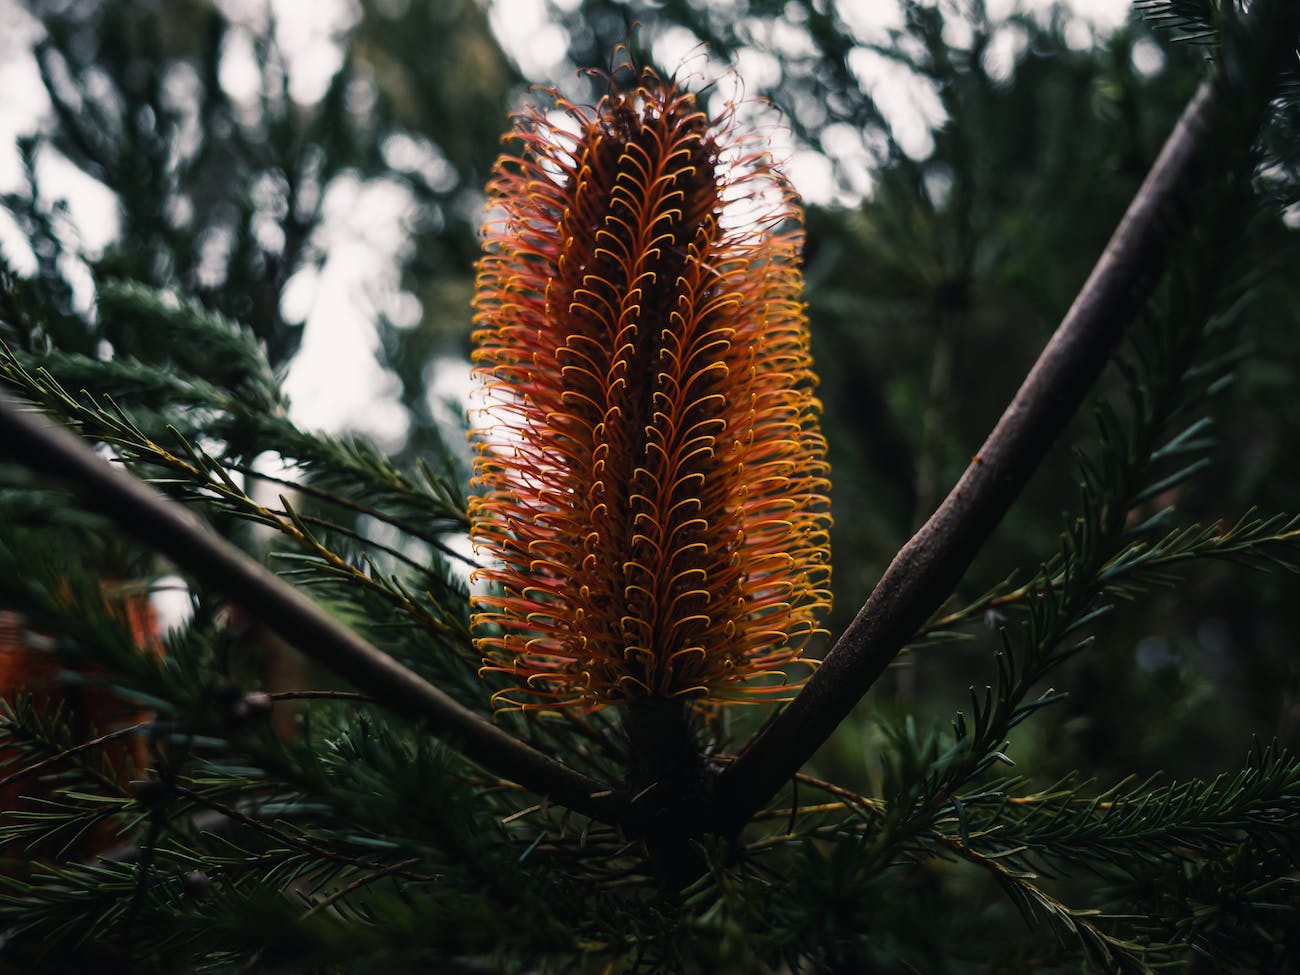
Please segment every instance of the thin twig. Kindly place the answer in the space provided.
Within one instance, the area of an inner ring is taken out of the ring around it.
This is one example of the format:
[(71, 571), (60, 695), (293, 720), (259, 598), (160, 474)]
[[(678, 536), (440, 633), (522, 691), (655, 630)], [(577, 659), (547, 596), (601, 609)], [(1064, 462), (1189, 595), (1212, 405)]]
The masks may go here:
[(803, 816), (820, 815), (835, 812), (842, 812), (850, 809), (850, 804), (842, 801), (814, 804), (768, 809), (755, 814), (752, 820), (777, 819), (784, 818), (791, 822), (787, 824), (786, 835), (792, 835), (794, 831), (791, 824), (796, 816)]
[[(176, 784), (171, 787), (175, 794), (220, 814), (253, 830), (301, 851), (332, 862), (365, 869), (376, 869), (383, 865), (337, 852), (303, 838), (294, 836), (222, 802), (215, 800), (187, 787)], [(406, 879), (422, 882), (438, 880), (437, 875), (417, 873), (395, 868), (393, 873)]]
[(1107, 933), (1080, 912), (1074, 910), (1033, 883), (1034, 875), (1009, 869), (996, 858), (976, 851), (961, 839), (932, 831), (928, 837), (946, 848), (950, 853), (987, 871), (1003, 888), (1015, 903), (1017, 892), (1026, 906), (1036, 905), (1042, 910), (1059, 917), (1066, 925), (1073, 925), (1090, 935), (1096, 945), (1104, 946), (1107, 952), (1119, 952), (1129, 959), (1139, 946)]
[(329, 907), (343, 898), (361, 888), (386, 877), (391, 876), (405, 868), (418, 862), (418, 858), (410, 858), (403, 861), (377, 869), (373, 872), (356, 879), (316, 902), (306, 911), (301, 915), (300, 920), (304, 920)]
[[(800, 693), (717, 779), (706, 818), (714, 830), (734, 834), (824, 743), (922, 625), (951, 592), (1080, 405), (1163, 271), (1172, 240), (1189, 224), (1191, 208), (1177, 206), (1204, 173), (1211, 136), (1224, 140), (1222, 120), (1258, 119), (1264, 105), (1234, 105), (1224, 92), (1225, 83), (1217, 79), (1201, 83), (1078, 296), (983, 446), (941, 506), (895, 557), (862, 608)], [(1267, 40), (1276, 49), (1273, 63), (1280, 63), (1287, 33)], [(1254, 128), (1232, 134), (1253, 139)]]
[(0, 788), (4, 787), (40, 772), (49, 766), (87, 750), (92, 749), (137, 732), (149, 726), (150, 722), (142, 722), (111, 732), (62, 750), (6, 776), (0, 779)]
[[(321, 488), (311, 483), (271, 475), (257, 470), (251, 465), (226, 462), (224, 466), (247, 476), (292, 488), (298, 492), (375, 519), (388, 524), (413, 537), (421, 539), (449, 558), (458, 560), (472, 568), (480, 567), (475, 560), (456, 551), (436, 536), (413, 527), (405, 522), (379, 509), (357, 502)], [(455, 520), (460, 530), (467, 530), (468, 523), (463, 514), (458, 512), (460, 518)]]
[(272, 692), (266, 695), (272, 702), (282, 701), (313, 700), (335, 700), (350, 701), (362, 703), (374, 703), (375, 699), (369, 695), (346, 691), (322, 690), (294, 690), (290, 691)]
[(390, 709), (425, 720), (432, 731), (474, 762), (577, 811), (609, 822), (618, 818), (626, 800), (594, 780), (523, 743), (459, 703), (331, 617), (305, 596), (216, 534), (183, 507), (99, 457), (78, 438), (0, 391), (0, 452), (52, 478), (66, 481), (83, 494), (85, 501), (173, 561), (181, 569), (223, 595), (302, 652), (327, 666)]
[[(344, 536), (368, 548), (382, 552), (413, 569), (434, 578), (441, 588), (450, 591), (455, 591), (451, 582), (432, 573), (428, 567), (400, 550), (368, 538), (357, 530), (331, 520), (298, 512), (298, 517), (303, 523)], [(271, 509), (276, 515), (288, 517), (288, 511)]]

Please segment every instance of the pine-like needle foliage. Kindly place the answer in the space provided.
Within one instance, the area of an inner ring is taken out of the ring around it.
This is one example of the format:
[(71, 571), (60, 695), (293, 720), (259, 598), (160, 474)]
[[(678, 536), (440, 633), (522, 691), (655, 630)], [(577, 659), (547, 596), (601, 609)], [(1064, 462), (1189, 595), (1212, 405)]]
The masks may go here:
[[(1284, 139), (1290, 59), (1257, 154), (1252, 118), (1278, 89), (1261, 41), (1225, 4), (1161, 4), (1199, 31), (1229, 110), (1213, 119), (1204, 180), (1174, 201), (1195, 219), (1141, 269), (1150, 293), (1096, 391), (1091, 420), (1074, 426), (1074, 460), (1047, 455), (1055, 533), (994, 550), (997, 586), (975, 571), (902, 648), (918, 672), (957, 662), (977, 676), (957, 715), (942, 685), (883, 707), (872, 731), (853, 724), (743, 825), (719, 828), (717, 788), (747, 746), (751, 709), (645, 710), (666, 698), (725, 696), (794, 659), (827, 599), (825, 473), (788, 192), (730, 115), (710, 117), (703, 93), (648, 73), (576, 117), (576, 136), (543, 112), (525, 117), (518, 153), (500, 165), (488, 194), (505, 223), (489, 231), (479, 279), (479, 369), (496, 386), (471, 488), (448, 455), (409, 464), (361, 440), (306, 432), (290, 421), (279, 366), (297, 333), (182, 281), (97, 276), (95, 315), (80, 313), (46, 241), (57, 237), (47, 207), (10, 198), (41, 258), (32, 277), (5, 276), (0, 297), (0, 383), (207, 522), (366, 639), (387, 673), (438, 687), (497, 751), (432, 731), (401, 696), (361, 692), (277, 642), (270, 619), (195, 581), (203, 566), (165, 564), (64, 483), (42, 479), (0, 447), (0, 646), (42, 656), (44, 678), (0, 709), (0, 793), (19, 796), (0, 816), (0, 963), (31, 971), (1077, 972), (1291, 971), (1299, 958), (1300, 761), (1280, 744), (1234, 738), (1241, 768), (1148, 775), (1135, 752), (1099, 765), (1070, 757), (1069, 695), (1117, 637), (1111, 621), (1219, 571), (1287, 587), (1300, 561), (1300, 516), (1196, 501), (1234, 446), (1221, 441), (1261, 318), (1285, 307), (1252, 248), (1287, 238), (1274, 209), (1297, 154)], [(963, 277), (934, 284), (946, 317), (974, 299), (982, 258), (971, 228), (1022, 224), (971, 176), (954, 170), (945, 204), (934, 168), (907, 159), (889, 134), (878, 199), (850, 218), (828, 211), (805, 256), (811, 272), (866, 239), (942, 243), (950, 220)], [(790, 90), (850, 78), (851, 34), (818, 4), (794, 2), (777, 18), (809, 39), (791, 63)], [(983, 69), (984, 34), (954, 62), (935, 11), (908, 4), (909, 57), (962, 91)], [(135, 609), (158, 586), (184, 589), (190, 613), (154, 650)], [(560, 761), (592, 794), (523, 788), (498, 767), (512, 736), (542, 783)], [(668, 15), (727, 49), (741, 29), (684, 4), (664, 4)], [(884, 117), (857, 86), (824, 110), (879, 133)], [(473, 621), (466, 535), (497, 557)], [(975, 127), (956, 117), (937, 140), (957, 163)], [(887, 273), (925, 281), (933, 254), (905, 251)], [(762, 210), (760, 234), (727, 218), (736, 202)], [(594, 38), (622, 5), (587, 2)], [(122, 106), (163, 103), (125, 83)], [(838, 522), (861, 523), (852, 484)], [(109, 146), (85, 145), (85, 158), (126, 160)], [(1089, 715), (1127, 734), (1129, 714)], [(824, 366), (842, 377), (855, 356), (841, 353)], [(528, 709), (492, 714), (494, 694)], [(824, 236), (835, 218), (862, 236)], [(122, 198), (148, 208), (137, 185)], [(724, 161), (746, 174), (729, 185)]]

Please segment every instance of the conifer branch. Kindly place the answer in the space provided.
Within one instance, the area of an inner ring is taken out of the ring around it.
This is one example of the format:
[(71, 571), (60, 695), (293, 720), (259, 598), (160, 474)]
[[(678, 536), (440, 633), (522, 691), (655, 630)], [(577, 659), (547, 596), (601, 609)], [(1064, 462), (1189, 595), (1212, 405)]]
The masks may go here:
[[(1173, 530), (1154, 542), (1144, 539), (1131, 542), (1099, 568), (1098, 581), (1112, 594), (1134, 595), (1156, 585), (1173, 585), (1180, 577), (1176, 570), (1193, 561), (1216, 559), (1257, 568), (1271, 566), (1294, 572), (1300, 569), (1295, 553), (1300, 543), (1300, 516), (1275, 515), (1262, 519), (1249, 512), (1230, 527), (1219, 521), (1206, 525), (1193, 524)], [(913, 637), (912, 650), (920, 638), (954, 637), (956, 629), (988, 611), (1006, 608), (1063, 588), (1069, 580), (1060, 557), (1045, 567), (1045, 575), (1017, 587), (1006, 581), (962, 607), (926, 623)]]
[(811, 758), (952, 590), (1083, 401), (1161, 275), (1172, 243), (1186, 229), (1190, 208), (1178, 206), (1211, 168), (1208, 157), (1219, 142), (1237, 151), (1237, 165), (1244, 165), (1283, 60), (1294, 56), (1296, 15), (1282, 3), (1260, 3), (1252, 10), (1246, 33), (1255, 43), (1228, 53), (1234, 59), (1257, 58), (1250, 68), (1259, 73), (1245, 98), (1239, 88), (1244, 80), (1226, 71), (1201, 82), (1079, 294), (984, 444), (940, 507), (896, 556), (856, 616), (801, 692), (717, 779), (709, 816), (713, 828), (733, 834)]
[(1079, 911), (1071, 908), (1033, 883), (1037, 876), (1031, 872), (1013, 869), (997, 858), (978, 852), (960, 840), (949, 837), (938, 837), (939, 842), (949, 854), (981, 868), (996, 880), (1029, 923), (1040, 917), (1050, 922), (1060, 935), (1074, 938), (1082, 948), (1088, 960), (1104, 970), (1135, 975), (1149, 975), (1151, 969), (1142, 961), (1143, 945), (1112, 936), (1096, 924), (1091, 911)]
[[(100, 735), (94, 738), (63, 749), (0, 778), (0, 789), (43, 772), (47, 769), (65, 760), (122, 738), (140, 734), (142, 730), (148, 727), (148, 722), (141, 722)], [(100, 777), (101, 784), (110, 783), (105, 777)]]
[(1038, 795), (1010, 797), (992, 791), (964, 803), (968, 835), (980, 834), (983, 851), (1034, 871), (1061, 869), (1087, 863), (1089, 868), (1140, 876), (1173, 851), (1186, 860), (1214, 857), (1219, 851), (1247, 841), (1283, 840), (1300, 814), (1300, 762), (1275, 743), (1255, 749), (1246, 768), (1236, 773), (1153, 788), (1151, 781), (1120, 783), (1098, 798), (1084, 796), (1080, 783), (1069, 783)]
[(169, 558), (185, 572), (224, 595), (310, 657), (325, 664), (365, 692), (395, 710), (426, 720), (430, 729), (471, 760), (496, 773), (579, 812), (606, 821), (616, 817), (622, 799), (595, 781), (530, 747), (457, 702), (330, 617), (313, 602), (216, 535), (183, 508), (127, 474), (111, 467), (76, 437), (22, 407), (14, 398), (0, 391), (0, 439), (6, 454), (47, 476), (70, 483), (94, 507)]

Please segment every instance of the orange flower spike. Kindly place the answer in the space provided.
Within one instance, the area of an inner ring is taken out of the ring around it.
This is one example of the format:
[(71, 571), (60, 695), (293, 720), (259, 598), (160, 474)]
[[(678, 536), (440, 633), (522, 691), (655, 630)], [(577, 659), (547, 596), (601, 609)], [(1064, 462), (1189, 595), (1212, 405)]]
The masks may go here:
[(692, 94), (646, 70), (633, 90), (612, 91), (593, 109), (551, 95), (578, 130), (568, 133), (537, 109), (526, 109), (516, 122), (517, 149), (499, 160), (487, 188), (490, 209), (478, 271), (473, 359), (482, 394), (470, 512), (472, 541), (491, 564), (475, 575), (494, 584), (489, 594), (475, 596), (474, 627), (485, 671), (511, 675), (513, 685), (495, 696), (497, 707), (593, 709), (647, 697), (717, 700), (788, 696), (792, 683), (783, 669), (798, 662), (830, 600), (828, 476), (798, 265), (802, 236), (799, 203), (756, 139), (739, 135), (732, 108), (710, 120)]

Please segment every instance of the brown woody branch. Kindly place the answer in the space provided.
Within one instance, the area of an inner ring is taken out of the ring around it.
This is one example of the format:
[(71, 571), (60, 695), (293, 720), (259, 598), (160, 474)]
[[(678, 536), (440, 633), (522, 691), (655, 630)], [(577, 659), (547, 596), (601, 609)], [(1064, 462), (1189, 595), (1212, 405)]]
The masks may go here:
[(85, 502), (173, 561), (183, 571), (225, 597), (307, 655), (321, 662), (378, 702), (397, 712), (423, 720), (431, 731), (475, 763), (550, 800), (609, 823), (618, 820), (626, 804), (622, 795), (518, 740), (482, 716), (459, 703), (325, 613), (319, 606), (222, 538), (182, 506), (98, 456), (78, 438), (0, 390), (0, 452), (49, 477), (64, 482), (81, 494)]
[[(734, 762), (717, 775), (707, 819), (712, 829), (732, 834), (766, 803), (824, 743), (928, 618), (944, 602), (1078, 408), (1164, 270), (1171, 242), (1190, 224), (1190, 191), (1207, 174), (1212, 139), (1234, 139), (1244, 162), (1272, 86), (1260, 85), (1255, 104), (1241, 104), (1221, 78), (1204, 81), (1189, 103), (1078, 296), (983, 446), (940, 507), (896, 556), (857, 615), (801, 692)], [(1262, 75), (1295, 53), (1295, 15), (1282, 12), (1289, 0), (1257, 4), (1252, 12)]]

